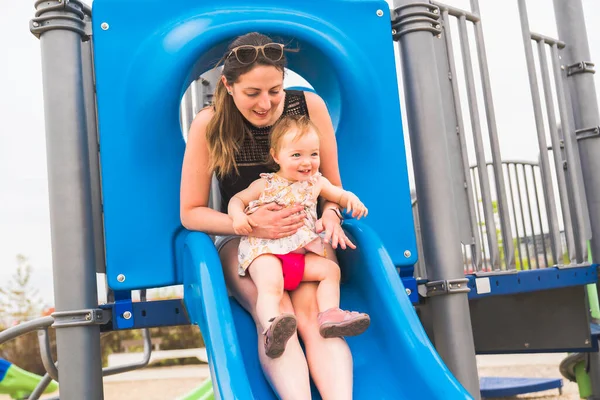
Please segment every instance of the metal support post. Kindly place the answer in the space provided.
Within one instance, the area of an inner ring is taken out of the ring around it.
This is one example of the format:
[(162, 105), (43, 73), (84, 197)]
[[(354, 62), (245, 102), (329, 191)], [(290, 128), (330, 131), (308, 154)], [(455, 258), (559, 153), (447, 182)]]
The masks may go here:
[[(427, 274), (430, 281), (441, 281), (440, 287), (455, 289), (455, 283), (464, 278), (463, 265), (458, 225), (454, 204), (449, 154), (444, 137), (446, 130), (443, 110), (445, 106), (452, 107), (452, 104), (443, 105), (434, 49), (434, 41), (441, 32), (438, 20), (440, 15), (438, 6), (409, 0), (394, 0), (395, 14), (393, 29), (394, 38), (400, 42), (403, 75), (405, 87), (408, 120), (416, 182), (416, 186)], [(474, 398), (480, 399), (480, 392), (467, 293), (463, 290), (443, 290), (441, 295), (431, 297), (428, 301), (432, 311), (435, 347), (448, 367)]]
[[(567, 44), (563, 52), (562, 66), (567, 76), (568, 89), (570, 96), (575, 126), (575, 133), (564, 128), (565, 141), (568, 135), (577, 135), (583, 177), (585, 184), (585, 190), (592, 236), (591, 241), (591, 250), (593, 261), (597, 263), (600, 251), (600, 176), (597, 172), (600, 168), (600, 160), (598, 156), (600, 152), (600, 129), (600, 118), (593, 76), (593, 65), (590, 61), (590, 53), (582, 2), (581, 0), (553, 0), (554, 8), (560, 40)], [(599, 353), (591, 353), (589, 372), (592, 384), (592, 398), (600, 399), (600, 360)]]
[(82, 40), (88, 40), (84, 19), (89, 10), (77, 0), (45, 0), (35, 2), (36, 13), (30, 24), (31, 31), (40, 39), (45, 110), (49, 196), (53, 263), (53, 272), (56, 314), (55, 319), (66, 313), (68, 321), (57, 325), (57, 349), (59, 362), (60, 390), (61, 399), (68, 400), (74, 399), (103, 400), (102, 371), (100, 345), (100, 329), (95, 320), (93, 311), (97, 306), (96, 270), (95, 261), (88, 139), (82, 68)]

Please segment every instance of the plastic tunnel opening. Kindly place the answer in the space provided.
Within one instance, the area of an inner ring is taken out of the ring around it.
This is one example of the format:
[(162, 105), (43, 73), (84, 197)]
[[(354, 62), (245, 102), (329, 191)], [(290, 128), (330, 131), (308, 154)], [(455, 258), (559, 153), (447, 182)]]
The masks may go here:
[[(317, 92), (326, 103), (331, 116), (333, 125), (336, 131), (340, 120), (342, 108), (339, 80), (331, 62), (323, 51), (310, 42), (271, 36), (276, 42), (285, 43), (288, 48), (294, 49), (294, 52), (286, 52), (287, 64), (284, 77), (284, 88), (289, 89), (307, 90)], [(221, 75), (222, 66), (220, 62), (228, 43), (235, 38), (231, 38), (216, 45), (206, 52), (198, 56), (197, 60), (191, 68), (181, 88), (180, 119), (180, 125), (182, 137), (186, 142), (189, 128), (195, 116), (205, 107), (211, 104), (213, 92)]]

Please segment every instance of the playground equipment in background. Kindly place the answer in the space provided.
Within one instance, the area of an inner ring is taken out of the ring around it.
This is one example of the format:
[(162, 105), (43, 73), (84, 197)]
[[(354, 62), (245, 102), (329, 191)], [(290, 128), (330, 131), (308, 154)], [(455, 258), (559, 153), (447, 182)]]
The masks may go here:
[[(0, 394), (7, 394), (13, 399), (18, 400), (27, 399), (35, 389), (43, 378), (43, 377), (29, 372), (22, 369), (6, 360), (0, 358)], [(58, 390), (58, 383), (52, 380), (48, 385), (44, 393), (52, 393)]]
[(215, 398), (211, 380), (212, 379), (208, 378), (199, 386), (183, 396), (178, 398), (177, 400), (214, 400)]
[[(526, 230), (525, 225), (512, 220), (504, 182), (478, 0), (471, 0), (472, 12), (437, 3), (397, 0), (391, 12), (386, 2), (371, 0), (334, 0), (315, 2), (260, 0), (250, 5), (234, 0), (217, 3), (179, 0), (169, 2), (128, 0), (95, 0), (93, 12), (80, 1), (38, 0), (36, 15), (29, 26), (42, 45), (51, 217), (55, 275), (56, 312), (46, 319), (0, 333), (0, 342), (29, 330), (56, 326), (62, 394), (68, 398), (102, 399), (102, 373), (99, 363), (99, 331), (143, 328), (146, 342), (143, 360), (127, 368), (146, 366), (150, 357), (149, 327), (194, 323), (200, 326), (206, 342), (215, 398), (275, 398), (257, 363), (253, 322), (227, 294), (216, 249), (206, 234), (185, 231), (179, 221), (179, 176), (185, 135), (193, 116), (193, 102), (185, 103), (180, 116), (181, 100), (202, 96), (206, 79), (196, 79), (215, 65), (229, 39), (249, 31), (262, 31), (301, 47), (301, 52), (289, 55), (290, 67), (304, 77), (327, 103), (335, 127), (344, 186), (358, 193), (370, 207), (370, 217), (363, 222), (349, 221), (345, 229), (360, 247), (355, 251), (337, 252), (344, 271), (342, 305), (370, 312), (373, 326), (365, 335), (347, 340), (354, 354), (355, 398), (456, 398), (481, 397), (474, 354), (565, 351), (590, 353), (590, 374), (594, 395), (600, 395), (600, 362), (597, 338), (591, 334), (585, 287), (598, 281), (597, 266), (587, 262), (582, 245), (600, 225), (600, 212), (586, 203), (600, 197), (597, 130), (600, 125), (580, 0), (554, 1), (561, 41), (530, 32), (524, 0), (518, 0), (540, 150), (540, 170), (545, 182), (542, 189), (553, 261), (562, 253), (557, 209), (531, 41), (537, 42), (546, 104), (558, 104), (563, 137), (558, 136), (554, 107), (547, 106), (552, 145), (558, 150), (553, 157), (570, 264), (517, 272), (513, 238)], [(417, 195), (424, 273), (415, 276), (417, 240), (411, 228), (412, 218), (392, 40), (400, 44)], [(471, 130), (478, 164), (477, 178), (471, 183), (466, 141), (450, 24), (458, 24)], [(493, 178), (488, 176), (467, 24), (473, 24), (491, 149)], [(131, 291), (183, 283), (185, 299), (132, 303)], [(96, 305), (96, 272), (105, 273), (110, 290), (108, 305)], [(464, 276), (462, 245), (470, 249), (475, 272)], [(42, 351), (48, 373), (58, 374), (52, 359)], [(76, 271), (80, 280), (75, 291), (71, 279), (59, 279)], [(553, 66), (555, 93), (550, 89), (549, 64)], [(591, 240), (592, 253), (600, 254), (600, 241)], [(380, 198), (393, 199), (393, 214)], [(497, 202), (498, 222), (494, 214), (493, 201)], [(355, 164), (357, 152), (364, 164)], [(490, 260), (486, 272), (482, 260)], [(383, 314), (389, 323), (383, 330)], [(374, 174), (375, 166), (386, 173)]]

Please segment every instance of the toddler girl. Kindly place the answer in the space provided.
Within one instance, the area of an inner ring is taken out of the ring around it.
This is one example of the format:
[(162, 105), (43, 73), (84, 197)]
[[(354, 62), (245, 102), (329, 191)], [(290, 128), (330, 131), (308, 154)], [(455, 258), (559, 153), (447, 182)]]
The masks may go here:
[[(367, 215), (368, 210), (354, 194), (335, 186), (319, 173), (320, 158), (319, 153), (319, 136), (315, 126), (306, 116), (285, 116), (272, 129), (270, 155), (279, 168), (277, 173), (264, 173), (246, 189), (233, 196), (228, 205), (228, 213), (232, 219), (235, 233), (242, 236), (239, 247), (239, 274), (244, 277), (248, 271), (258, 290), (256, 311), (264, 329), (266, 354), (273, 358), (281, 356), (288, 340), (296, 331), (296, 317), (292, 314), (280, 313), (280, 304), (283, 290), (293, 290), (303, 281), (319, 282), (317, 297), (319, 312), (318, 318), (321, 335), (326, 338), (359, 335), (369, 327), (370, 319), (367, 314), (342, 310), (339, 308), (340, 294), (340, 270), (336, 263), (327, 258), (323, 240), (317, 233), (323, 229), (317, 225), (316, 204), (319, 196), (340, 205), (358, 219)], [(252, 214), (259, 206), (274, 202), (285, 207), (302, 204), (306, 215), (304, 226), (293, 235), (277, 239), (265, 239), (249, 236), (256, 225), (252, 220)], [(339, 209), (333, 208), (334, 212), (342, 219)]]

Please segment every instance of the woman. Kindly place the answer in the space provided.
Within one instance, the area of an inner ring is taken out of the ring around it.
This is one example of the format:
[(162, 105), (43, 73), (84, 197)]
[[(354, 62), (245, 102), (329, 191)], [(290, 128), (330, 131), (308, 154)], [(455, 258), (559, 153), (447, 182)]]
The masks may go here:
[[(335, 185), (341, 186), (334, 131), (328, 111), (322, 99), (313, 93), (283, 90), (285, 61), (284, 46), (259, 33), (250, 33), (233, 40), (224, 56), (223, 71), (214, 93), (214, 105), (199, 112), (191, 125), (182, 169), (181, 192), (181, 219), (185, 228), (219, 236), (215, 244), (220, 255), (227, 287), (236, 299), (251, 315), (256, 323), (259, 340), (259, 356), (263, 369), (271, 384), (282, 399), (310, 399), (309, 371), (323, 399), (352, 399), (352, 358), (346, 342), (342, 338), (324, 339), (320, 334), (317, 320), (316, 283), (303, 283), (296, 290), (283, 296), (281, 312), (296, 314), (299, 333), (306, 347), (306, 358), (295, 334), (289, 341), (284, 355), (273, 360), (264, 354), (264, 339), (255, 308), (257, 292), (252, 280), (239, 277), (237, 251), (239, 239), (234, 236), (232, 220), (227, 214), (227, 205), (231, 197), (246, 187), (262, 173), (271, 171), (265, 163), (269, 150), (269, 136), (272, 125), (283, 115), (307, 115), (322, 133), (321, 146), (321, 173)], [(279, 238), (294, 234), (303, 224), (302, 206), (283, 209), (274, 203), (263, 206), (253, 214), (253, 236), (265, 238)], [(322, 224), (326, 232), (325, 240), (334, 248), (345, 248), (350, 242), (341, 228), (338, 205), (326, 202), (323, 206)], [(217, 175), (222, 201), (219, 211), (208, 208), (211, 178), (214, 171)], [(335, 261), (334, 251), (328, 251), (329, 256)]]

